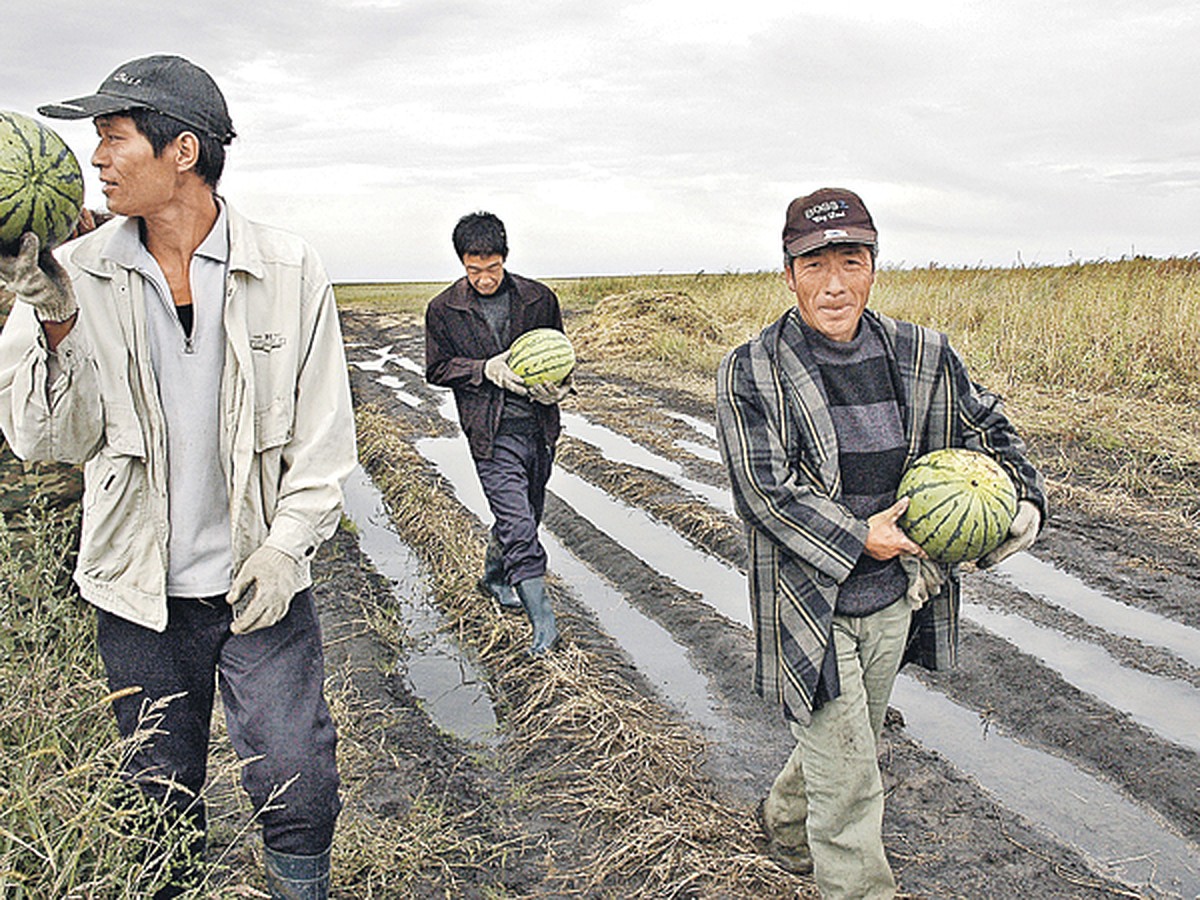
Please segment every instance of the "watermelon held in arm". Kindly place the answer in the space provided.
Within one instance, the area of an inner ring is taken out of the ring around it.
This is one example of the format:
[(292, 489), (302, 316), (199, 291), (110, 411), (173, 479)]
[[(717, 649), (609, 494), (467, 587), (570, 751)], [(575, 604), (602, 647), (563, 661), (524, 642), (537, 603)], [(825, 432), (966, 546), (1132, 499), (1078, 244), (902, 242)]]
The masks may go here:
[(32, 119), (17, 113), (0, 111), (0, 255), (16, 255), (22, 233), (29, 231), (37, 233), (42, 249), (50, 249), (65, 240), (74, 228), (83, 205), (84, 183), (79, 164), (73, 153), (55, 132)]
[(934, 561), (949, 564), (977, 559), (995, 548), (1005, 539), (1017, 510), (1017, 492), (1009, 476), (995, 460), (986, 454), (962, 448), (949, 448), (931, 452), (917, 459), (903, 475), (896, 496), (910, 498), (909, 506), (897, 523)]
[(576, 363), (575, 353), (571, 342), (563, 332), (552, 328), (537, 328), (524, 333), (514, 340), (509, 350), (508, 365), (528, 386), (545, 383), (560, 383), (570, 374)]

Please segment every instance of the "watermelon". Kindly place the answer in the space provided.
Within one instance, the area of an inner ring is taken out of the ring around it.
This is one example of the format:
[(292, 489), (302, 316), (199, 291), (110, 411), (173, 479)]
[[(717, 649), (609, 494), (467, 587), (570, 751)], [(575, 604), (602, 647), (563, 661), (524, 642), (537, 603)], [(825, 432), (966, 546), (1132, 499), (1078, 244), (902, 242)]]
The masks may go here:
[(563, 332), (552, 328), (536, 328), (521, 335), (511, 344), (508, 360), (509, 367), (529, 386), (544, 383), (559, 383), (568, 376), (575, 366), (576, 359), (572, 344)]
[(1005, 539), (1017, 510), (1017, 493), (1009, 476), (995, 460), (986, 454), (962, 448), (951, 448), (931, 452), (917, 459), (902, 476), (896, 497), (910, 497), (909, 506), (897, 523), (934, 561), (950, 564), (977, 559), (994, 549)]
[(37, 234), (43, 248), (54, 247), (68, 237), (75, 226), (83, 204), (84, 182), (78, 161), (72, 152), (54, 131), (27, 117), (17, 113), (0, 111), (0, 253), (11, 256), (17, 252), (21, 235), (28, 230)]

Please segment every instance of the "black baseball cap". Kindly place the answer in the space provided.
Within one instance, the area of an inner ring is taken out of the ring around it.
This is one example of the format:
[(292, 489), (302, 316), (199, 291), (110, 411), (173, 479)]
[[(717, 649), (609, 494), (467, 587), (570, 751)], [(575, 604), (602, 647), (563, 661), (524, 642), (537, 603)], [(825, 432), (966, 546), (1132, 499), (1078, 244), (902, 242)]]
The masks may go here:
[(170, 55), (152, 55), (125, 63), (109, 75), (94, 94), (37, 108), (39, 113), (50, 118), (71, 119), (92, 118), (143, 108), (162, 113), (216, 138), (223, 144), (228, 144), (235, 135), (223, 95), (213, 79), (204, 70), (182, 57)]
[(793, 200), (789, 205), (782, 237), (785, 252), (793, 257), (836, 243), (851, 243), (877, 247), (878, 237), (872, 218), (860, 197), (852, 191), (839, 188), (824, 188)]

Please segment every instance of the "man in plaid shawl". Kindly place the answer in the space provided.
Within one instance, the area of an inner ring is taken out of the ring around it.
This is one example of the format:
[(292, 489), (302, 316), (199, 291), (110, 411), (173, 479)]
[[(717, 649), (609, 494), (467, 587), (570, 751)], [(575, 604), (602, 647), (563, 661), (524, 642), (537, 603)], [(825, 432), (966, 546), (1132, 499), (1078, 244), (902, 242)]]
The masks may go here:
[(978, 562), (985, 567), (1031, 545), (1047, 515), (1042, 482), (996, 397), (973, 382), (944, 334), (865, 309), (875, 273), (878, 234), (863, 201), (851, 191), (826, 188), (790, 203), (783, 235), (786, 280), (798, 303), (754, 339), (730, 351), (719, 368), (717, 387), (718, 432), (738, 514), (745, 521), (749, 548), (749, 592), (757, 640), (756, 691), (780, 704), (798, 743), (757, 812), (773, 859), (793, 872), (812, 872), (825, 898), (891, 898), (897, 890), (882, 843), (883, 789), (875, 751), (897, 669), (908, 660), (936, 670), (954, 664), (959, 596), (956, 571), (931, 562), (896, 524), (909, 501), (894, 499), (902, 472), (922, 454), (949, 446), (988, 453), (1008, 472), (1018, 492), (1018, 513), (1003, 544)]

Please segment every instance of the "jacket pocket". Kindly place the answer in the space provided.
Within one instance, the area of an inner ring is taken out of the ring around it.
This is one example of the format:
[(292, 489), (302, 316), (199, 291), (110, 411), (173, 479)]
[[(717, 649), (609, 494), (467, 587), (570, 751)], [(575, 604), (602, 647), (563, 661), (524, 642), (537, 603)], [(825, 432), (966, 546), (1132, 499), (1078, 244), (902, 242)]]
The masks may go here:
[(139, 544), (155, 540), (155, 529), (146, 527), (145, 518), (148, 485), (144, 461), (138, 457), (115, 452), (111, 447), (106, 447), (86, 465), (80, 547), (78, 564), (81, 571), (95, 579), (115, 580), (125, 575), (136, 550), (144, 550)]
[(260, 487), (261, 517), (265, 526), (269, 529), (278, 502), (280, 483), (282, 476), (282, 451), (293, 435), (292, 419), (293, 403), (279, 400), (255, 411), (255, 465), (257, 469), (257, 479)]
[(273, 400), (264, 406), (256, 408), (254, 416), (255, 424), (255, 452), (260, 453), (285, 444), (291, 439), (293, 426), (293, 415), (294, 405), (290, 398), (281, 398)]
[(145, 459), (146, 453), (141, 427), (132, 405), (105, 401), (103, 409), (105, 441), (109, 453), (113, 456), (122, 455)]

